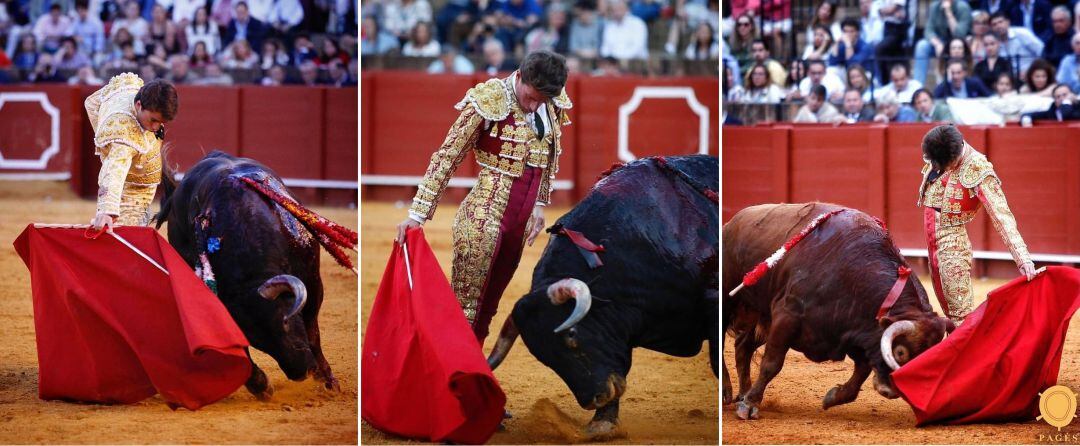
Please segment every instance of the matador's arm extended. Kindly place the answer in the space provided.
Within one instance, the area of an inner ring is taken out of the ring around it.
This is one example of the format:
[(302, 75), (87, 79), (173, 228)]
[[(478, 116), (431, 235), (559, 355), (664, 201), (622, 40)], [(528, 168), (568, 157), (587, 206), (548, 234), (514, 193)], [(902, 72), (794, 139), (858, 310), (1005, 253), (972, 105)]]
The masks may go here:
[(112, 143), (109, 148), (98, 177), (98, 185), (97, 212), (119, 217), (121, 197), (127, 176), (136, 152), (134, 148), (124, 144)]
[(473, 106), (466, 106), (453, 125), (440, 148), (432, 155), (431, 160), (410, 207), (409, 212), (409, 217), (421, 223), (431, 219), (449, 180), (464, 159), (469, 150), (475, 146), (484, 120)]
[(1026, 245), (1017, 228), (1016, 221), (1003, 193), (999, 179), (992, 175), (987, 177), (980, 183), (978, 196), (994, 226), (1008, 248), (1017, 266), (1021, 267), (1024, 263), (1033, 264)]

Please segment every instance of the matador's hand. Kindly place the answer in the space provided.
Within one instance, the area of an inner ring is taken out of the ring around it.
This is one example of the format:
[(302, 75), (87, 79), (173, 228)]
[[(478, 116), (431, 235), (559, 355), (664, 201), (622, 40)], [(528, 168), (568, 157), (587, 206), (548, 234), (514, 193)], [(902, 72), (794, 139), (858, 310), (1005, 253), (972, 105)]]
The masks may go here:
[(99, 212), (94, 217), (91, 222), (94, 229), (99, 231), (103, 229), (101, 228), (107, 227), (111, 228), (114, 223), (114, 217), (108, 214), (103, 213)]
[(1033, 263), (1029, 262), (1025, 262), (1019, 267), (1020, 273), (1026, 277), (1027, 281), (1031, 281), (1036, 275), (1036, 272)]
[(408, 217), (397, 226), (398, 233), (395, 241), (400, 244), (404, 242), (406, 233), (408, 229), (420, 227), (421, 223)]
[(537, 237), (545, 227), (545, 221), (543, 213), (544, 206), (536, 205), (534, 209), (527, 226), (528, 230), (527, 244), (531, 246)]

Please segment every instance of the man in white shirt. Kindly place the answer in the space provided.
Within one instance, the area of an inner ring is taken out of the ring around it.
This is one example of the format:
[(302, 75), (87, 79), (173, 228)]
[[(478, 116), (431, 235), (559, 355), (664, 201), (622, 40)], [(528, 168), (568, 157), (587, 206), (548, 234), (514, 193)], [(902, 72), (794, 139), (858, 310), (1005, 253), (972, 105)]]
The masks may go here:
[(178, 25), (181, 30), (185, 28), (190, 22), (194, 20), (195, 11), (200, 7), (205, 7), (207, 3), (205, 0), (174, 0), (171, 20)]
[(273, 28), (286, 35), (290, 29), (300, 24), (304, 18), (304, 10), (299, 0), (277, 0), (273, 5), (269, 15), (268, 22)]
[(883, 36), (884, 22), (879, 11), (881, 7), (881, 0), (860, 0), (859, 5), (860, 11), (860, 15), (859, 19), (863, 33), (864, 39), (868, 44), (875, 45), (880, 42)]
[(891, 82), (875, 92), (875, 101), (879, 101), (882, 95), (886, 92), (891, 92), (896, 95), (898, 101), (902, 103), (911, 103), (913, 93), (924, 86), (918, 81), (910, 78), (910, 74), (906, 63), (897, 63), (890, 69), (890, 76)]
[(835, 74), (827, 71), (824, 62), (820, 60), (808, 60), (807, 75), (799, 84), (799, 89), (793, 92), (789, 99), (797, 99), (809, 97), (813, 87), (819, 85), (823, 85), (826, 91), (825, 97), (832, 102), (841, 103), (843, 94), (845, 87), (844, 82)]
[(267, 22), (274, 4), (274, 0), (245, 0), (248, 6), (250, 16), (265, 23)]
[(1020, 73), (1025, 73), (1034, 60), (1041, 57), (1044, 47), (1044, 42), (1034, 35), (1032, 31), (1024, 27), (1012, 27), (1009, 16), (1004, 11), (999, 11), (991, 16), (991, 31), (1002, 41), (1001, 56), (1008, 57), (1015, 67), (1019, 61)]
[(628, 8), (624, 0), (613, 0), (608, 2), (610, 13), (603, 29), (600, 55), (604, 57), (610, 56), (620, 60), (633, 59), (647, 59), (648, 55), (647, 43), (648, 39), (648, 31), (644, 21), (628, 12)]

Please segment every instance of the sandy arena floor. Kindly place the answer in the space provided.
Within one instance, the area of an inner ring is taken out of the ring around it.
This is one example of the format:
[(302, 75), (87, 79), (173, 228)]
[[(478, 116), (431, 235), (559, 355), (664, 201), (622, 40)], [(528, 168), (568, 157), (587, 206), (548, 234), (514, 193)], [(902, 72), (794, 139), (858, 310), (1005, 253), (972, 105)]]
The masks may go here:
[[(620, 416), (625, 436), (606, 441), (610, 443), (657, 444), (718, 444), (719, 380), (712, 374), (705, 345), (700, 354), (692, 358), (676, 358), (641, 349), (635, 350), (632, 369), (627, 378), (628, 388), (622, 401)], [(508, 398), (507, 408), (515, 416), (506, 422), (507, 431), (496, 433), (489, 443), (498, 444), (552, 443), (559, 444), (587, 442), (580, 432), (592, 417), (593, 412), (580, 409), (567, 387), (551, 370), (535, 360), (520, 340), (495, 374)], [(371, 307), (396, 234), (395, 226), (406, 216), (406, 210), (391, 203), (366, 203), (361, 204), (362, 267), (362, 329), (366, 326), (367, 314)], [(528, 290), (531, 273), (547, 242), (547, 233), (540, 235), (532, 247), (527, 247), (517, 273), (505, 293), (491, 330), (496, 334), (518, 298)], [(447, 276), (451, 262), (450, 225), (457, 207), (442, 204), (434, 219), (425, 225), (426, 234)], [(406, 443), (410, 441), (382, 433), (361, 421), (361, 437), (364, 444)], [(545, 215), (549, 225), (570, 208), (552, 208)], [(487, 339), (485, 352), (489, 352), (498, 336), (494, 334)]]
[[(1061, 438), (1071, 439), (1080, 432), (1080, 422), (1062, 428), (1057, 442), (1048, 437), (1058, 435), (1057, 429), (1041, 421), (1018, 423), (915, 427), (915, 418), (909, 405), (901, 399), (889, 400), (879, 395), (872, 387), (872, 377), (866, 381), (856, 402), (830, 408), (827, 412), (821, 409), (822, 399), (830, 388), (847, 381), (854, 367), (850, 359), (840, 362), (814, 363), (798, 352), (789, 351), (782, 370), (766, 389), (761, 408), (761, 419), (748, 422), (735, 417), (734, 404), (722, 407), (723, 444), (831, 444), (836, 443), (859, 444), (1062, 444)], [(1080, 326), (1074, 316), (1063, 352), (1059, 383), (1080, 391)], [(983, 301), (987, 293), (1008, 281), (975, 279), (974, 284), (977, 304)], [(735, 393), (738, 389), (735, 371), (733, 340), (729, 337), (725, 346), (724, 355), (731, 374)], [(929, 277), (919, 277), (931, 295), (929, 300), (940, 315)], [(755, 357), (751, 375), (756, 381), (762, 348)], [(1064, 444), (1072, 444), (1077, 440), (1065, 440)]]
[[(47, 402), (37, 398), (37, 363), (29, 273), (10, 244), (30, 222), (87, 223), (94, 212), (94, 202), (76, 199), (64, 183), (0, 182), (0, 283), (6, 284), (0, 292), (0, 335), (4, 340), (0, 353), (0, 444), (51, 443), (143, 444), (180, 443), (226, 444), (276, 443), (355, 444), (357, 436), (357, 277), (338, 266), (324, 251), (321, 267), (326, 293), (320, 318), (323, 348), (343, 390), (339, 393), (326, 392), (312, 380), (301, 382), (288, 381), (269, 356), (256, 352), (255, 360), (267, 373), (276, 391), (271, 402), (259, 402), (242, 387), (225, 399), (195, 412), (169, 409), (158, 396), (133, 405), (116, 406)], [(317, 213), (355, 229), (357, 211), (340, 208), (316, 208)]]

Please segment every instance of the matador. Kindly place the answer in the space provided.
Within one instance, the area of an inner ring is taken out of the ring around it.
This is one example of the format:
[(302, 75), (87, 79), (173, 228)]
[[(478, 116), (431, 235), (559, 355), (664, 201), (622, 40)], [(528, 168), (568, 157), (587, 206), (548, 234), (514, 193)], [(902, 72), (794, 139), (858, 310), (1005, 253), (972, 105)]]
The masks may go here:
[(955, 126), (943, 125), (929, 131), (923, 141), (923, 151), (926, 164), (922, 170), (923, 180), (920, 187), (917, 205), (924, 208), (924, 224), (934, 289), (943, 310), (949, 318), (959, 323), (973, 310), (974, 297), (971, 283), (972, 249), (965, 225), (974, 219), (980, 208), (985, 208), (988, 216), (1007, 247), (1020, 272), (1030, 280), (1035, 274), (1032, 260), (1001, 187), (1001, 182), (988, 159), (964, 141), (962, 136)]
[(399, 225), (399, 240), (403, 239), (404, 231), (431, 219), (450, 178), (470, 152), (480, 167), (475, 185), (461, 204), (455, 216), (452, 229), (453, 255), (451, 284), (465, 316), (482, 345), (502, 294), (516, 269), (526, 242), (531, 243), (544, 225), (542, 210), (550, 201), (561, 152), (561, 127), (570, 124), (567, 114), (572, 105), (565, 92), (567, 69), (563, 57), (547, 51), (536, 51), (525, 57), (519, 70), (502, 79), (492, 79), (470, 88), (456, 107), (460, 113), (440, 148), (434, 153), (409, 210), (409, 217)]
[(92, 223), (98, 229), (109, 224), (130, 225), (148, 225), (150, 217), (149, 208), (161, 179), (161, 149), (164, 136), (164, 123), (171, 121), (176, 115), (178, 100), (175, 88), (169, 82), (157, 80), (144, 85), (143, 81), (133, 73), (123, 73), (112, 78), (109, 83), (88, 97), (84, 103), (94, 134), (95, 153), (101, 158), (102, 165), (98, 178), (97, 211)]

